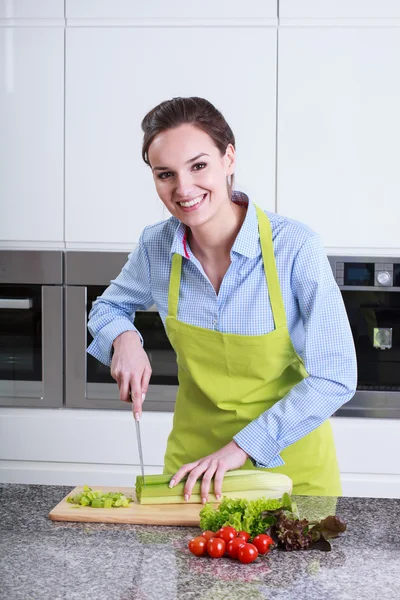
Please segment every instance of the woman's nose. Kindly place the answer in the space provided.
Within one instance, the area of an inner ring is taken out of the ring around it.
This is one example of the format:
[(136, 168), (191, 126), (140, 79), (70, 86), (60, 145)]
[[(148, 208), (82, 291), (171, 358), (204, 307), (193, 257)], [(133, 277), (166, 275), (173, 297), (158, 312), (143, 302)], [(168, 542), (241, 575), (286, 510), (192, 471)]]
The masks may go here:
[(190, 196), (193, 185), (192, 184), (192, 179), (190, 174), (176, 175), (176, 193), (181, 197), (186, 197)]

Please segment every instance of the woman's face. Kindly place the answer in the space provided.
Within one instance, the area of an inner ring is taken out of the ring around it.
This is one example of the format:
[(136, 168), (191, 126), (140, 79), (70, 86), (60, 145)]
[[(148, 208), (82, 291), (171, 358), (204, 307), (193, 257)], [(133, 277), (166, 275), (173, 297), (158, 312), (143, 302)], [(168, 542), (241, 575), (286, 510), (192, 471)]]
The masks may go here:
[(192, 125), (185, 124), (161, 133), (154, 139), (149, 148), (148, 155), (158, 195), (170, 213), (190, 227), (195, 227), (203, 224), (214, 216), (225, 202), (230, 202), (227, 187), (227, 176), (233, 174), (235, 165), (235, 151), (232, 145), (228, 145), (225, 155), (221, 156), (220, 152), (208, 134)]

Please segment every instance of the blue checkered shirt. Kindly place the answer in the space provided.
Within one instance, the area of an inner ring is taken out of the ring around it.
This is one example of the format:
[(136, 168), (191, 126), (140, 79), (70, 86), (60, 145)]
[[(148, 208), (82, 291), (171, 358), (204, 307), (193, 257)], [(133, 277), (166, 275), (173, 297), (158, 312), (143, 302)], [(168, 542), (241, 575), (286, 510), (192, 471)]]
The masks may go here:
[[(303, 223), (265, 210), (271, 224), (275, 256), (289, 330), (294, 347), (303, 360), (310, 376), (293, 387), (287, 395), (237, 433), (233, 438), (250, 457), (256, 466), (270, 468), (284, 465), (280, 452), (319, 426), (353, 396), (356, 390), (357, 368), (353, 339), (342, 297), (318, 235)], [(222, 332), (249, 336), (266, 334), (274, 330), (274, 325), (262, 260), (255, 207), (242, 192), (234, 192), (232, 201), (248, 205), (246, 216), (231, 250), (231, 264), (222, 282), (218, 296), (186, 241), (186, 227), (175, 216), (145, 228), (136, 247), (118, 276), (95, 302), (90, 313), (88, 327), (94, 339), (88, 349), (89, 353), (105, 364), (110, 365), (113, 340), (124, 331), (136, 329), (133, 323), (136, 310), (144, 310), (155, 304), (164, 323), (168, 312), (168, 291), (172, 255), (177, 252), (183, 256), (178, 319), (189, 324)]]

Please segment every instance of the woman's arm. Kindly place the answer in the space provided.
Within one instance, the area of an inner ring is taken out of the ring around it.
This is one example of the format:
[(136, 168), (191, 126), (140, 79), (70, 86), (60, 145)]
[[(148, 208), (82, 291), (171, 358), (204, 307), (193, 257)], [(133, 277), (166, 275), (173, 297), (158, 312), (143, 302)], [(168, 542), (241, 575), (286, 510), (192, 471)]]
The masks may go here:
[(143, 342), (141, 335), (133, 324), (136, 310), (147, 310), (153, 303), (150, 286), (150, 265), (143, 239), (144, 231), (135, 250), (129, 256), (127, 262), (116, 279), (112, 280), (110, 285), (98, 299), (94, 302), (89, 315), (88, 328), (94, 340), (86, 350), (101, 362), (107, 365), (111, 364), (112, 349), (113, 341), (125, 331), (135, 331), (139, 334), (141, 342)]

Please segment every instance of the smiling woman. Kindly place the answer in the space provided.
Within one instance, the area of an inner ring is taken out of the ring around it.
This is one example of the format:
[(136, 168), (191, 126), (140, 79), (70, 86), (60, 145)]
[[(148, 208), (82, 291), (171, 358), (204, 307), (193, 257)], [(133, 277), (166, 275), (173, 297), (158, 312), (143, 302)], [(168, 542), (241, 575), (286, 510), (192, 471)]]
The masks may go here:
[[(245, 209), (231, 200), (231, 191), (227, 179), (233, 174), (235, 166), (235, 150), (233, 144), (228, 144), (223, 155), (209, 134), (191, 124), (181, 124), (172, 129), (160, 132), (153, 140), (148, 151), (148, 162), (152, 170), (157, 193), (169, 212), (187, 226), (187, 240), (195, 257), (199, 260), (217, 294), (230, 262), (230, 249), (246, 215)], [(197, 148), (204, 151), (196, 153)], [(198, 162), (201, 157), (203, 162)]]
[(198, 479), (203, 503), (211, 491), (220, 498), (225, 472), (237, 469), (262, 469), (285, 474), (293, 480), (293, 494), (341, 495), (339, 471), (329, 417), (355, 393), (357, 368), (352, 336), (341, 294), (318, 236), (306, 225), (256, 207), (243, 192), (233, 191), (233, 177), (236, 165), (235, 138), (223, 115), (207, 100), (200, 98), (174, 98), (155, 107), (143, 118), (143, 159), (151, 169), (157, 194), (172, 216), (167, 220), (145, 228), (138, 244), (121, 273), (93, 306), (88, 326), (94, 339), (87, 351), (111, 367), (111, 373), (118, 383), (121, 400), (128, 401), (132, 393), (135, 418), (139, 419), (152, 371), (140, 335), (133, 323), (135, 312), (156, 304), (177, 358), (179, 383), (173, 425), (166, 448), (164, 469), (172, 487), (184, 480), (183, 497), (189, 500)]

